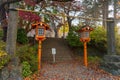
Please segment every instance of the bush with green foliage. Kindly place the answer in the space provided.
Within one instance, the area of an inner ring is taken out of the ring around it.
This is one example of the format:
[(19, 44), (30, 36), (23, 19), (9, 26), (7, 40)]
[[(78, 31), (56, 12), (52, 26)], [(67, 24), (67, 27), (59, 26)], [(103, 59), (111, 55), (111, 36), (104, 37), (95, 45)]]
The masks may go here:
[(120, 34), (118, 34), (118, 28), (116, 26), (115, 30), (116, 34), (115, 32), (116, 42), (116, 51), (119, 56), (120, 54)]
[(23, 61), (25, 62), (22, 62), (22, 76), (25, 77), (26, 77), (32, 74), (32, 71), (30, 69), (31, 66), (30, 65), (27, 61)]
[(101, 51), (107, 51), (107, 39), (106, 30), (102, 27), (98, 27), (94, 28), (94, 29), (90, 34), (91, 41), (87, 44), (90, 46), (92, 46)]
[(25, 30), (26, 29), (20, 28), (19, 27), (17, 34), (17, 42), (21, 44), (25, 44), (28, 43), (28, 39), (27, 34)]
[(25, 45), (21, 46), (20, 45), (18, 49), (17, 47), (17, 54), (19, 57), (22, 64), (25, 60), (26, 61), (30, 64), (31, 68), (30, 68), (32, 72), (38, 71), (37, 70), (38, 59), (37, 56), (37, 45), (33, 46)]
[(0, 69), (4, 67), (5, 63), (6, 65), (10, 59), (10, 57), (5, 51), (5, 42), (1, 41), (0, 42)]
[[(95, 47), (100, 50), (106, 51), (107, 41), (106, 34), (106, 30), (102, 27), (98, 27), (94, 28), (94, 29), (90, 34), (91, 41), (88, 43), (88, 46), (92, 46)], [(66, 38), (68, 42), (69, 45), (73, 47), (78, 47), (83, 46), (82, 41), (81, 43), (78, 35), (79, 34), (75, 32), (80, 28), (78, 27), (72, 27), (72, 28), (68, 34), (67, 38)]]
[[(90, 40), (91, 38), (90, 42), (87, 43), (88, 47), (88, 52), (90, 53), (89, 56), (96, 56), (103, 57), (107, 52), (107, 39), (106, 30), (102, 27), (98, 27), (94, 28), (94, 30), (90, 32)], [(74, 32), (76, 31), (80, 28), (78, 27), (73, 27), (69, 33), (67, 37), (68, 44), (73, 47), (74, 47), (75, 54), (76, 53), (77, 53), (81, 55), (82, 55), (83, 49), (83, 42), (81, 42), (79, 38), (78, 33)]]
[(6, 55), (8, 56), (4, 56), (0, 57), (0, 69), (2, 69), (5, 65), (6, 64), (9, 62), (10, 58), (10, 56)]
[(66, 40), (67, 40), (69, 45), (72, 47), (77, 47), (82, 46), (82, 42), (80, 42), (79, 36), (77, 32), (75, 31), (79, 29), (78, 28), (76, 25), (76, 27), (72, 27), (69, 32), (67, 38), (66, 36)]
[(88, 56), (88, 61), (92, 63), (100, 62), (101, 60), (101, 58), (97, 56)]

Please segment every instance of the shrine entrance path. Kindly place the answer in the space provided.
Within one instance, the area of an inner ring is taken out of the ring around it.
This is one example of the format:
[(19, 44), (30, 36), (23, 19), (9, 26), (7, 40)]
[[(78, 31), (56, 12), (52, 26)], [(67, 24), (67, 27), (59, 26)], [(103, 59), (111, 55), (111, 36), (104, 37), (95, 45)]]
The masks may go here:
[[(69, 48), (67, 42), (66, 44), (66, 40), (57, 38), (49, 38), (44, 41), (43, 40), (42, 49), (42, 66), (41, 71), (34, 74), (29, 78), (31, 78), (30, 80), (120, 80), (120, 77), (111, 75), (104, 71), (100, 69), (99, 68), (99, 67), (94, 64), (89, 64), (88, 68), (87, 69), (84, 65), (83, 67), (83, 57), (79, 57), (74, 55), (73, 54), (72, 50)], [(51, 48), (56, 48), (56, 61), (57, 62), (53, 63), (53, 59), (52, 55)], [(29, 79), (26, 78), (26, 80), (29, 80)]]
[(59, 62), (54, 64), (47, 62), (42, 63), (42, 67), (41, 71), (35, 74), (31, 77), (31, 80), (120, 80), (120, 77), (116, 76), (114, 76), (105, 72), (104, 71), (99, 69), (100, 68), (94, 69), (88, 67), (87, 69), (85, 66), (82, 65), (80, 61), (72, 60), (74, 61), (69, 61)]

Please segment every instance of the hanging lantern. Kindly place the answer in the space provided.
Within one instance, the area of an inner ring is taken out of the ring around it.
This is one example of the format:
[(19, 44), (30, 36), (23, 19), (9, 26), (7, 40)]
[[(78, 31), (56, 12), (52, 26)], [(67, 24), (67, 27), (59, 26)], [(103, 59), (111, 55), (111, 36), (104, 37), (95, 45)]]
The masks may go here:
[(88, 65), (87, 56), (87, 42), (91, 41), (90, 40), (90, 32), (94, 29), (92, 28), (91, 27), (86, 25), (87, 26), (84, 26), (80, 29), (77, 31), (79, 33), (80, 37), (80, 41), (84, 43), (84, 64), (87, 68)]
[(89, 42), (90, 40), (90, 32), (94, 29), (92, 28), (91, 27), (86, 25), (87, 26), (83, 26), (80, 30), (79, 28), (78, 32), (80, 36), (80, 41), (83, 42)]
[(41, 57), (42, 53), (41, 52), (41, 48), (42, 46), (41, 45), (43, 40), (45, 40), (45, 30), (49, 29), (49, 26), (43, 22), (37, 22), (34, 24), (32, 24), (32, 28), (35, 28), (35, 32), (36, 32), (35, 38), (38, 42), (38, 70), (41, 70)]
[(38, 22), (34, 24), (32, 24), (33, 29), (34, 28), (35, 28), (36, 36), (35, 34), (35, 39), (38, 40), (44, 40), (45, 38), (45, 30), (49, 29), (49, 26), (46, 24), (42, 22)]

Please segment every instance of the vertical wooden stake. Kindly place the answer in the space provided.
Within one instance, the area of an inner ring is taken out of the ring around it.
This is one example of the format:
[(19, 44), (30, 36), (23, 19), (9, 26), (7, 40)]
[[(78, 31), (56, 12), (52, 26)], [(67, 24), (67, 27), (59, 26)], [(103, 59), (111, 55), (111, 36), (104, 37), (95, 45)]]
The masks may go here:
[(38, 71), (42, 70), (41, 69), (41, 40), (39, 40), (38, 43)]
[(87, 42), (84, 42), (84, 64), (87, 68), (88, 65), (87, 58)]

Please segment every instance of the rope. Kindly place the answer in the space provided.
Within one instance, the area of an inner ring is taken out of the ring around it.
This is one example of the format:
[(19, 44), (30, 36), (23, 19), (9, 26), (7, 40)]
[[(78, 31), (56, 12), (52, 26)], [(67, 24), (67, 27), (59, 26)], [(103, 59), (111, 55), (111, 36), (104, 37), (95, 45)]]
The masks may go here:
[[(98, 18), (86, 17), (78, 16), (74, 16), (64, 15), (65, 17), (76, 18), (80, 19), (79, 18), (90, 20), (105, 21), (114, 21), (112, 20), (102, 19)], [(41, 12), (39, 13), (51, 15), (58, 16), (64, 16), (62, 15), (64, 14), (57, 14), (46, 12)], [(37, 11), (28, 10), (16, 8), (16, 10), (20, 11), (18, 10), (30, 12), (38, 13), (40, 12)]]

